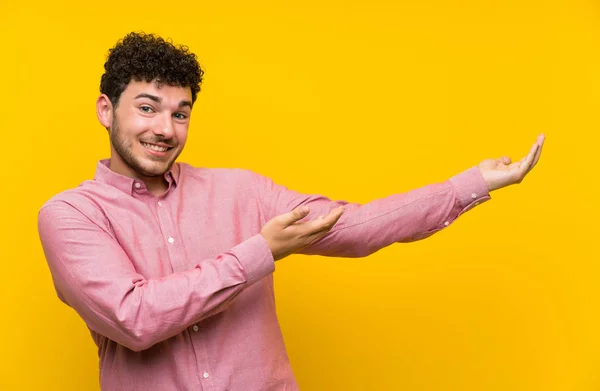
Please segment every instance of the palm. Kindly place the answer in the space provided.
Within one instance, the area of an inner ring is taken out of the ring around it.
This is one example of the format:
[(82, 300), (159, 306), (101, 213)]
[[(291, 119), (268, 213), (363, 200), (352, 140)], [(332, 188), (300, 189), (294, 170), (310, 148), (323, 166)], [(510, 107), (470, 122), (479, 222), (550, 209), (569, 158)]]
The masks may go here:
[(504, 187), (514, 184), (521, 183), (524, 178), (533, 168), (537, 163), (540, 157), (545, 137), (541, 134), (532, 147), (528, 155), (516, 162), (511, 162), (511, 159), (505, 156), (498, 159), (487, 159), (481, 162), (478, 166), (488, 186), (489, 191), (495, 190)]

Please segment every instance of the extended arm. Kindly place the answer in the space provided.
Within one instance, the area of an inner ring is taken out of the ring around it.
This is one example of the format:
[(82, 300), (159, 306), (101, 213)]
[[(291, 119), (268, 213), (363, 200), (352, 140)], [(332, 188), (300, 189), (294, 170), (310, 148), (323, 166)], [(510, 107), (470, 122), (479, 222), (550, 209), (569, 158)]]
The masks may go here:
[[(292, 227), (297, 229), (299, 224), (310, 224), (326, 215), (325, 220), (336, 220), (335, 226), (297, 251), (299, 253), (346, 257), (359, 257), (368, 255), (395, 242), (405, 242), (423, 239), (448, 226), (461, 215), (475, 206), (490, 199), (489, 192), (504, 187), (521, 182), (536, 164), (540, 156), (545, 136), (541, 135), (531, 149), (528, 155), (514, 164), (507, 156), (497, 159), (488, 159), (442, 183), (430, 185), (401, 194), (397, 194), (362, 205), (343, 201), (334, 201), (322, 196), (301, 194), (276, 184), (269, 179), (255, 174), (254, 179), (257, 195), (262, 202), (264, 212), (268, 219), (291, 210), (298, 211), (305, 209), (304, 220)], [(280, 252), (278, 242), (267, 240), (276, 258)]]

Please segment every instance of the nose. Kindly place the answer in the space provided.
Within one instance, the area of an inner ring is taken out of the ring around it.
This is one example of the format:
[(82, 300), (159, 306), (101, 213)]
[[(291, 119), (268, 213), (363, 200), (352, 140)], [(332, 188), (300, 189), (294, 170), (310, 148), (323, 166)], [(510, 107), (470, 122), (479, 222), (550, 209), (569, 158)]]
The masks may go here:
[(156, 136), (161, 136), (165, 139), (170, 139), (174, 135), (173, 119), (169, 113), (166, 113), (160, 116), (157, 116), (157, 120), (154, 127), (153, 132)]

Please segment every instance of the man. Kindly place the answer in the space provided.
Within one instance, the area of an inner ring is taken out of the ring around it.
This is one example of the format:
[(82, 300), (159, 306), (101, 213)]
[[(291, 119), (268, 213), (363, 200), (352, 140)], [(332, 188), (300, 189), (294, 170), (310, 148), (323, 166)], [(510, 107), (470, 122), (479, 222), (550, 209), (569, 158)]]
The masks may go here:
[(544, 139), (540, 136), (527, 156), (514, 164), (506, 157), (486, 160), (444, 182), (360, 205), (330, 200), (322, 196), (299, 194), (249, 170), (196, 168), (175, 161), (185, 145), (189, 122), (203, 74), (193, 54), (185, 47), (178, 47), (155, 36), (131, 33), (110, 50), (101, 81), (101, 94), (97, 101), (97, 117), (110, 135), (111, 157), (98, 163), (95, 178), (48, 200), (39, 211), (39, 233), (58, 296), (84, 319), (97, 345), (100, 359), (100, 382), (103, 390), (297, 390), (276, 316), (273, 289), (274, 262), (294, 253), (344, 257), (363, 257), (393, 243), (421, 240), (444, 228), (473, 206), (490, 199), (489, 192), (521, 181), (539, 160)]

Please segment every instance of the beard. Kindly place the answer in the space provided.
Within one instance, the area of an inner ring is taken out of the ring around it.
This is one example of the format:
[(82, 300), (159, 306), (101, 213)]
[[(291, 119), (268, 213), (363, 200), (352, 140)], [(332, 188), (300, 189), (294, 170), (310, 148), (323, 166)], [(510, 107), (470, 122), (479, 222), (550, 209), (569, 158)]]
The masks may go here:
[[(152, 177), (161, 176), (168, 172), (179, 155), (181, 151), (179, 151), (171, 157), (160, 158), (149, 154), (144, 154), (144, 156), (136, 156), (134, 152), (136, 142), (140, 143), (138, 149), (144, 149), (139, 140), (132, 141), (127, 139), (121, 132), (117, 119), (113, 115), (113, 125), (110, 134), (110, 141), (113, 148), (125, 164), (131, 169), (141, 175), (147, 177)], [(150, 143), (156, 143), (161, 142), (170, 144), (161, 138), (152, 138), (154, 139), (143, 140)]]

